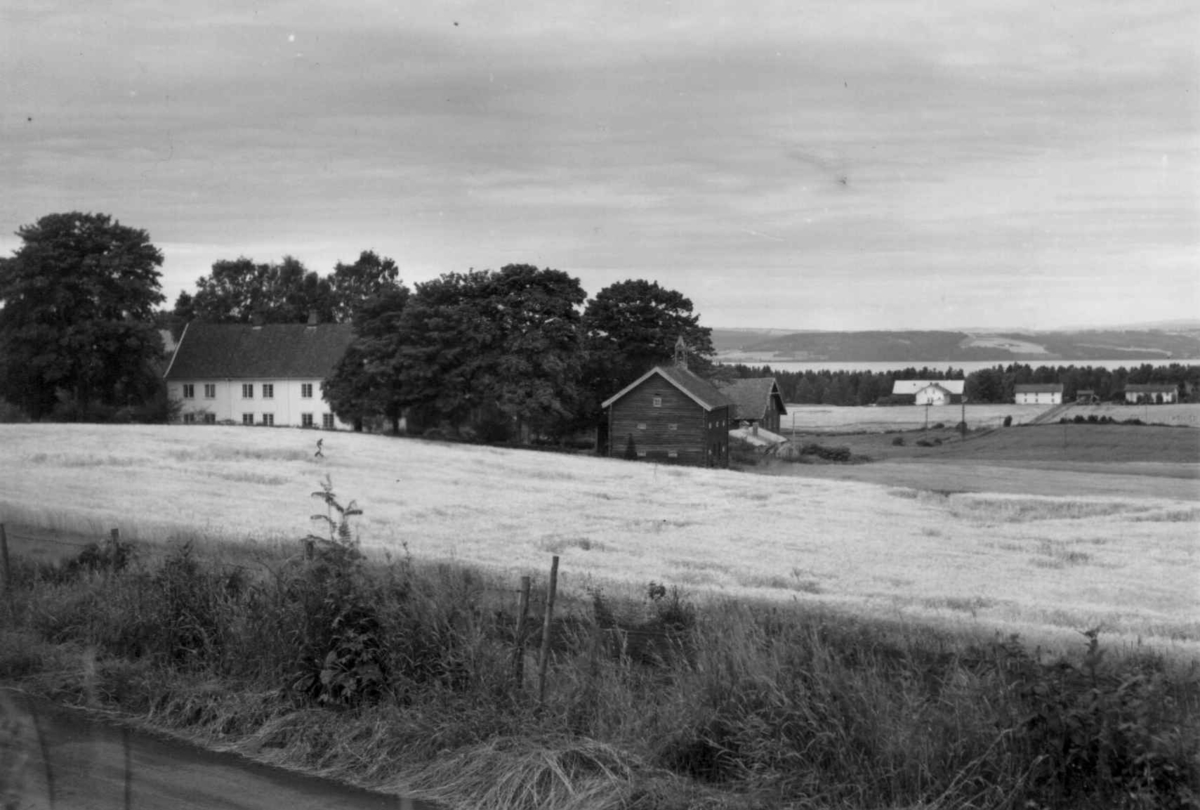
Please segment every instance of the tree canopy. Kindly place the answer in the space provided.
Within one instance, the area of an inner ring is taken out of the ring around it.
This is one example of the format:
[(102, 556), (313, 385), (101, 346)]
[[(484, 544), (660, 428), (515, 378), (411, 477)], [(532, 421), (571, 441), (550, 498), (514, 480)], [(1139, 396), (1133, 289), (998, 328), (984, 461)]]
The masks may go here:
[(368, 418), (385, 418), (391, 423), (393, 432), (399, 432), (399, 420), (404, 410), (396, 372), (396, 364), (401, 348), (399, 323), (410, 295), (410, 289), (394, 282), (384, 287), (355, 308), (356, 316), (353, 322), (354, 340), (323, 386), (324, 397), (338, 417), (360, 429)]
[(680, 292), (662, 287), (655, 282), (638, 279), (618, 282), (600, 291), (587, 305), (582, 318), (587, 347), (602, 395), (607, 396), (635, 379), (654, 365), (668, 362), (673, 358), (676, 341), (682, 337), (688, 348), (693, 369), (706, 370), (711, 366), (709, 359), (714, 353), (711, 338), (711, 329), (700, 325), (691, 301)]
[(257, 317), (268, 323), (303, 323), (314, 310), (322, 321), (332, 321), (335, 307), (335, 299), (330, 281), (309, 270), (296, 258), (286, 255), (280, 263), (257, 263), (244, 256), (234, 260), (220, 260), (214, 263), (210, 274), (197, 279), (195, 295), (182, 292), (176, 301), (175, 314), (189, 320), (193, 318), (215, 323), (249, 323)]
[(16, 232), (23, 244), (10, 258), (0, 259), (0, 349), (8, 395), (36, 420), (48, 414), (60, 396), (72, 400), (82, 413), (94, 402), (117, 405), (143, 402), (159, 385), (153, 362), (161, 354), (161, 341), (153, 325), (154, 307), (163, 301), (158, 271), (164, 259), (145, 231), (124, 226), (108, 215), (73, 212), (48, 215)]

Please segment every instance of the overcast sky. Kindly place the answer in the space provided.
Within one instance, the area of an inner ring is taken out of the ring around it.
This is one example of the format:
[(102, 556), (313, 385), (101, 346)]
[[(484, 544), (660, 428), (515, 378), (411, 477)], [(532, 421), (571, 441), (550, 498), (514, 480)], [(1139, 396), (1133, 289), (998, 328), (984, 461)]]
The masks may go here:
[(162, 283), (170, 304), (217, 260), (245, 255), (262, 262), (293, 255), (323, 274), (367, 248), (396, 259), (408, 284), (448, 272), (526, 262), (576, 275), (589, 295), (622, 278), (648, 278), (689, 295), (707, 326), (836, 329), (986, 327), (1048, 328), (1198, 317), (1200, 303), (1200, 5), (1193, 0), (899, 2), (895, 0), (676, 0), (463, 1), (209, 0), (94, 3), (0, 0), (0, 256), (20, 245), (13, 232), (50, 212), (105, 212), (146, 231), (166, 255)]

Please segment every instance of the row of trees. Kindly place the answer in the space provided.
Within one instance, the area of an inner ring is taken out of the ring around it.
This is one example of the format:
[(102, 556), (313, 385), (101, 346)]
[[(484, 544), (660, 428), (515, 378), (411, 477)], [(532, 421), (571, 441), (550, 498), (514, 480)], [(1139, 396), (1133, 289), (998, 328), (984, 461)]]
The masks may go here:
[(399, 287), (397, 265), (392, 259), (379, 256), (372, 251), (364, 251), (353, 264), (338, 263), (330, 274), (323, 276), (306, 268), (298, 259), (287, 255), (279, 263), (259, 263), (245, 257), (214, 262), (211, 273), (197, 280), (195, 294), (182, 292), (175, 302), (173, 314), (176, 324), (195, 319), (215, 323), (248, 323), (255, 319), (265, 323), (304, 323), (314, 312), (321, 322), (349, 322), (368, 299)]
[(260, 263), (244, 257), (215, 262), (209, 274), (197, 280), (195, 293), (182, 292), (171, 311), (155, 309), (164, 301), (158, 270), (164, 259), (145, 231), (124, 226), (105, 214), (52, 214), (18, 230), (22, 245), (11, 258), (0, 259), (0, 395), (36, 420), (52, 415), (96, 418), (98, 408), (154, 407), (160, 419), (167, 415), (158, 327), (179, 330), (190, 319), (221, 323), (304, 323), (314, 311), (322, 322), (352, 322), (356, 339), (326, 385), (326, 395), (339, 417), (360, 425), (376, 418), (397, 426), (402, 413), (428, 425), (475, 426), (498, 438), (512, 430), (560, 436), (599, 419), (599, 403), (655, 363), (670, 360), (676, 339), (683, 337), (701, 367), (713, 353), (710, 330), (700, 325), (691, 301), (680, 293), (640, 279), (613, 284), (589, 300), (578, 279), (560, 271), (516, 263), (499, 269), (446, 274), (411, 289), (401, 283), (395, 261), (368, 251), (323, 277), (290, 256), (277, 263)]
[(1160, 366), (1145, 364), (1132, 368), (1109, 369), (1104, 367), (1050, 366), (1033, 367), (1027, 364), (1014, 363), (976, 371), (968, 375), (961, 369), (908, 368), (900, 371), (886, 372), (833, 370), (775, 371), (770, 368), (738, 365), (722, 371), (739, 377), (774, 376), (786, 401), (791, 403), (848, 406), (894, 403), (891, 393), (897, 380), (919, 379), (936, 380), (965, 380), (964, 393), (971, 402), (1013, 403), (1016, 385), (1061, 383), (1064, 387), (1064, 400), (1073, 400), (1079, 390), (1093, 390), (1101, 400), (1108, 400), (1121, 395), (1127, 384), (1169, 384), (1178, 386), (1181, 394), (1200, 385), (1200, 367), (1175, 364)]
[(709, 328), (700, 325), (691, 301), (681, 294), (645, 280), (629, 280), (609, 286), (589, 300), (577, 279), (557, 270), (514, 263), (498, 270), (445, 274), (436, 279), (369, 300), (354, 320), (355, 341), (325, 386), (327, 399), (340, 418), (360, 425), (373, 418), (387, 419), (395, 428), (402, 413), (407, 413), (411, 426), (470, 426), (489, 439), (506, 439), (513, 431), (559, 438), (599, 420), (601, 402), (654, 364), (671, 358), (675, 341), (682, 337), (702, 365), (713, 353)]

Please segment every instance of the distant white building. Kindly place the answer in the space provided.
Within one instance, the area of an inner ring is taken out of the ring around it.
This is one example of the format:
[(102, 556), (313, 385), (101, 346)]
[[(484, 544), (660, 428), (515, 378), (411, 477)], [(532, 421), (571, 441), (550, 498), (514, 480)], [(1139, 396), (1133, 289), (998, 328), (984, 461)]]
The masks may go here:
[(318, 324), (313, 321), (308, 324), (273, 324), (261, 325), (189, 323), (181, 336), (165, 375), (170, 398), (181, 401), (180, 421), (186, 424), (232, 422), (247, 425), (285, 426), (345, 429), (351, 427), (337, 419), (322, 397), (322, 385), (353, 340), (351, 324)]
[(1015, 404), (1062, 404), (1064, 388), (1063, 384), (1019, 384), (1014, 387), (1014, 398)]
[(954, 397), (962, 398), (965, 380), (895, 380), (892, 394), (898, 396), (914, 396), (916, 405), (949, 405)]
[(1178, 402), (1178, 387), (1172, 384), (1126, 384), (1124, 391), (1126, 403), (1135, 404), (1170, 404)]

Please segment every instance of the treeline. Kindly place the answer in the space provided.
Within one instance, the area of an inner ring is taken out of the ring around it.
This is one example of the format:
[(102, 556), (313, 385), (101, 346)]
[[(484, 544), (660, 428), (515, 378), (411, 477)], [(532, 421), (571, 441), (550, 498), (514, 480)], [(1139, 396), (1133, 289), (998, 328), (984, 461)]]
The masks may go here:
[(214, 263), (211, 274), (198, 280), (196, 294), (181, 293), (171, 317), (177, 326), (189, 321), (289, 323), (308, 320), (351, 322), (355, 340), (324, 385), (324, 396), (340, 419), (357, 427), (398, 431), (402, 417), (411, 433), (433, 430), (489, 441), (548, 439), (558, 441), (599, 421), (601, 402), (653, 365), (671, 360), (676, 340), (683, 337), (696, 363), (704, 368), (713, 352), (710, 329), (700, 326), (691, 301), (680, 293), (640, 279), (613, 284), (589, 299), (579, 280), (562, 271), (522, 264), (445, 275), (410, 288), (399, 280), (395, 262), (367, 251), (353, 264), (339, 264), (324, 278), (288, 256), (279, 264), (261, 264), (246, 258)]
[(785, 402), (799, 404), (818, 404), (842, 406), (865, 406), (875, 404), (897, 404), (902, 400), (893, 400), (892, 393), (895, 381), (912, 379), (933, 380), (964, 380), (964, 370), (950, 367), (939, 370), (924, 367), (885, 372), (832, 370), (814, 370), (796, 371), (774, 370), (769, 366), (752, 366), (737, 364), (724, 367), (731, 376), (737, 378), (771, 376), (775, 378)]
[(911, 398), (893, 397), (892, 393), (896, 380), (964, 380), (964, 395), (972, 402), (1002, 403), (1013, 402), (1017, 384), (1063, 384), (1064, 401), (1073, 400), (1080, 390), (1092, 390), (1100, 400), (1124, 399), (1123, 392), (1127, 384), (1168, 384), (1177, 386), (1182, 400), (1200, 384), (1200, 366), (1177, 364), (1162, 366), (1144, 364), (1131, 368), (1112, 369), (1089, 366), (1031, 366), (1027, 364), (1013, 363), (1006, 366), (1000, 365), (966, 374), (963, 369), (910, 368), (886, 372), (831, 370), (788, 371), (740, 364), (727, 367), (730, 375), (736, 377), (774, 376), (786, 402), (798, 404), (818, 404), (844, 406), (903, 404), (911, 402)]

